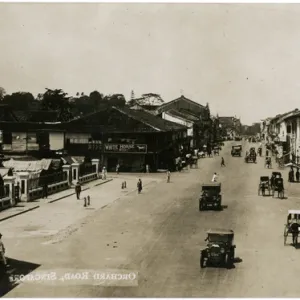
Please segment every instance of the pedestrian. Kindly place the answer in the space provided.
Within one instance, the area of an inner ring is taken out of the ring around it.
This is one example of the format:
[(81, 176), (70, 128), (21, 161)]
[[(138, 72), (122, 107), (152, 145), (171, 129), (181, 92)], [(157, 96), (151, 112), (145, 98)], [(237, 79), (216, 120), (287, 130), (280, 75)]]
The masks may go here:
[(119, 174), (119, 169), (120, 167), (119, 162), (116, 167), (116, 173)]
[(217, 173), (214, 173), (213, 177), (212, 178), (212, 182), (217, 182)]
[(142, 183), (141, 179), (139, 179), (137, 184), (138, 194), (140, 194), (142, 190)]
[(148, 164), (146, 164), (146, 173), (149, 173), (150, 172), (150, 168)]
[(167, 183), (170, 183), (170, 178), (171, 174), (169, 170), (167, 172)]
[(5, 266), (7, 266), (7, 261), (5, 255), (5, 249), (2, 239), (2, 235), (0, 232), (0, 258)]
[(225, 162), (223, 156), (221, 159), (221, 167), (223, 167), (224, 166), (225, 168)]
[(299, 229), (300, 225), (298, 224), (296, 220), (293, 220), (292, 224), (291, 224), (290, 228), (292, 232), (293, 240), (293, 245), (296, 246), (297, 246), (298, 241)]
[(266, 152), (266, 156), (267, 158), (269, 154), (269, 150), (267, 148)]
[(75, 187), (75, 189), (77, 200), (80, 200), (80, 196), (82, 188), (81, 190), (81, 186), (79, 182), (78, 181)]
[(45, 197), (47, 200), (48, 194), (48, 186), (46, 182), (45, 182), (43, 186), (43, 194), (42, 198), (44, 199)]
[(106, 180), (107, 170), (106, 172), (106, 167), (103, 167), (102, 172), (102, 179), (105, 180)]
[(296, 175), (296, 181), (299, 182), (300, 176), (299, 168), (297, 168)]

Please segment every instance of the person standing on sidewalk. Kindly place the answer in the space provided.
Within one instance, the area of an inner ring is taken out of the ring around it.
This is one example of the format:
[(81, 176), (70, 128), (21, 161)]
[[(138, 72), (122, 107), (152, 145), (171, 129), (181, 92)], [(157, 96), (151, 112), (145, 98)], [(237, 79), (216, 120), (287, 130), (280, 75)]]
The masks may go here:
[(138, 194), (140, 194), (142, 190), (142, 183), (141, 179), (139, 179), (137, 184)]
[(102, 179), (105, 180), (106, 180), (107, 170), (106, 172), (106, 167), (103, 167), (102, 172)]
[(46, 182), (45, 182), (43, 186), (43, 194), (42, 198), (44, 199), (45, 197), (47, 200), (48, 194), (48, 186)]
[(0, 232), (0, 251), (1, 259), (4, 265), (7, 266), (7, 261), (5, 255), (5, 249), (2, 239), (2, 235)]
[(147, 163), (146, 165), (146, 173), (148, 174), (150, 171), (149, 165)]
[(225, 162), (223, 156), (221, 159), (221, 167), (223, 167), (224, 166), (225, 168)]
[(75, 189), (77, 200), (80, 200), (80, 196), (82, 188), (81, 190), (81, 186), (79, 182), (78, 181), (75, 187)]
[(171, 174), (169, 170), (167, 172), (167, 183), (170, 183), (170, 178)]
[(119, 171), (120, 167), (119, 162), (116, 167), (116, 173), (119, 174)]

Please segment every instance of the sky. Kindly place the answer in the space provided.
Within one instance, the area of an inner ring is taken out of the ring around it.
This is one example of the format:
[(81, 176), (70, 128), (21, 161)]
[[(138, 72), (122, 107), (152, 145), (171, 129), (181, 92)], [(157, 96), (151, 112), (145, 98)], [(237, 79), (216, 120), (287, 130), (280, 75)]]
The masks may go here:
[(145, 93), (159, 93), (166, 103), (182, 95), (203, 105), (209, 103), (212, 114), (240, 117), (243, 124), (249, 124), (300, 107), (300, 4), (138, 4), (94, 3), (88, 4), (38, 3), (0, 3), (0, 85), (9, 93), (20, 91), (30, 92), (35, 95), (42, 92), (47, 88), (60, 88), (71, 95), (80, 92), (89, 93), (96, 90), (104, 94), (122, 93), (129, 100), (132, 89), (137, 97)]

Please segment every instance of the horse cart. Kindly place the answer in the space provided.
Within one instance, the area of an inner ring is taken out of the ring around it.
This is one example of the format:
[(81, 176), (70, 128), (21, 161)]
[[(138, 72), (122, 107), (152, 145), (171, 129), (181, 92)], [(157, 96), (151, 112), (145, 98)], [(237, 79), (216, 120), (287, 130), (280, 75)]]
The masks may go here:
[(262, 176), (261, 175), (259, 184), (258, 189), (258, 195), (260, 195), (265, 196), (265, 192), (268, 191), (268, 194), (270, 197), (271, 193), (271, 187), (270, 180), (268, 176)]
[(202, 187), (202, 192), (199, 201), (199, 211), (202, 211), (206, 209), (211, 208), (215, 210), (221, 210), (222, 208), (221, 184), (222, 183), (210, 183), (208, 184), (203, 184)]
[(276, 177), (278, 178), (275, 178), (273, 183), (272, 186), (272, 194), (273, 198), (275, 196), (275, 192), (279, 193), (277, 194), (278, 198), (279, 198), (283, 199), (284, 197), (284, 187), (283, 180), (284, 179)]
[[(288, 212), (287, 221), (285, 225), (284, 226), (284, 245), (286, 245), (288, 236), (292, 236), (293, 238), (293, 244), (297, 245), (297, 240), (300, 224), (300, 210), (289, 210)], [(296, 223), (296, 227), (295, 225)]]
[(234, 156), (240, 156), (241, 158), (242, 150), (242, 146), (243, 145), (240, 144), (232, 146), (231, 155)]
[(207, 233), (207, 238), (204, 240), (207, 241), (207, 245), (205, 249), (201, 250), (200, 259), (200, 267), (203, 268), (207, 267), (208, 265), (219, 266), (217, 267), (225, 266), (229, 269), (234, 266), (235, 252), (234, 238), (234, 234), (233, 230), (225, 229), (210, 229)]

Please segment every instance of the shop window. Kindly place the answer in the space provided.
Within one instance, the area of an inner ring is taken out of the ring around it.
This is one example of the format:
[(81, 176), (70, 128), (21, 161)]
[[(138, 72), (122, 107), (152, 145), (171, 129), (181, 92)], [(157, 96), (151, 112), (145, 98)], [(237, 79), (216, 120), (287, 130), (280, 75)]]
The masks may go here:
[(3, 132), (3, 144), (12, 144), (12, 133), (10, 132)]

